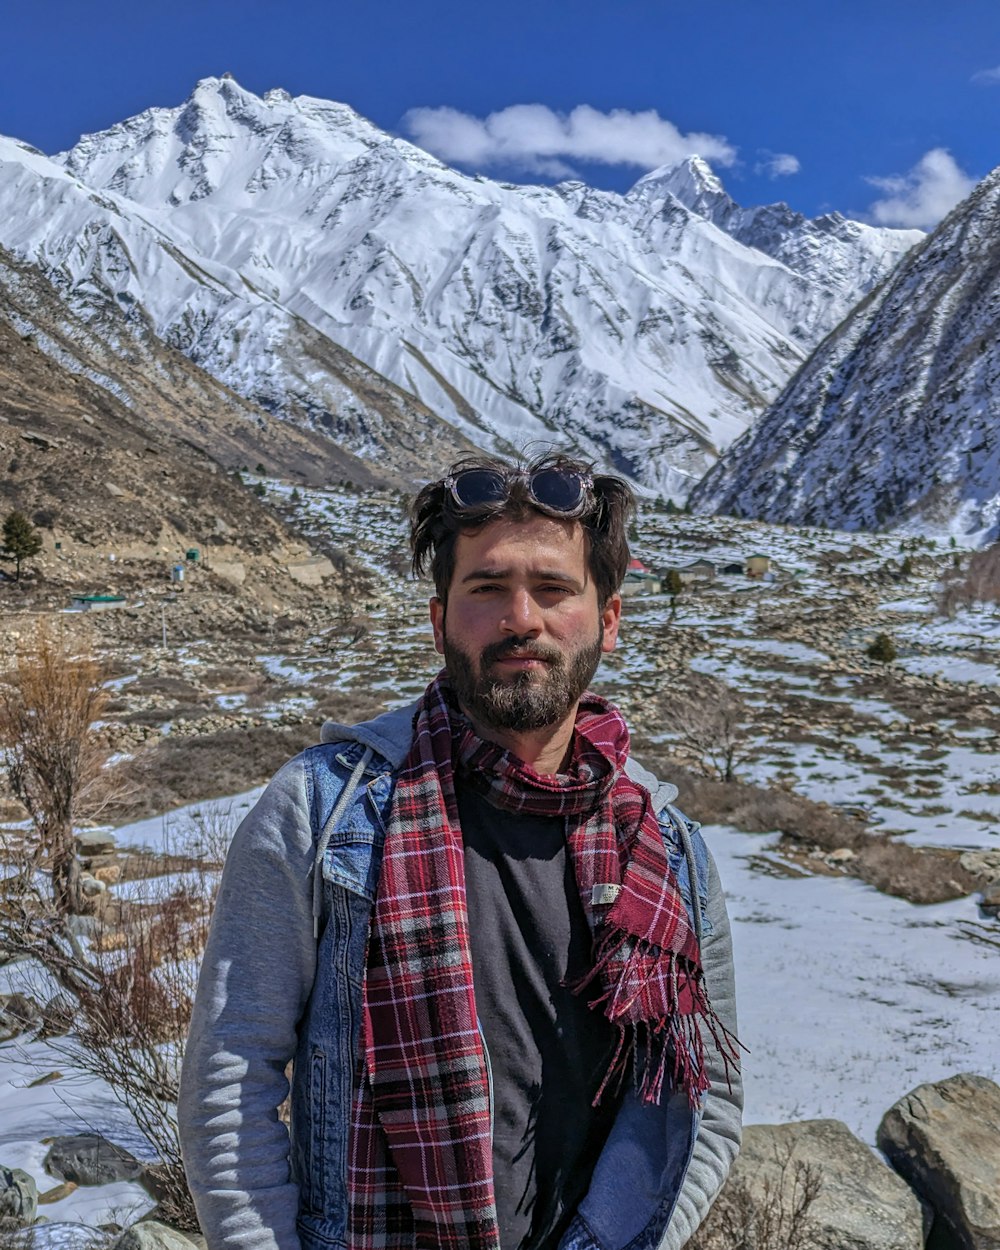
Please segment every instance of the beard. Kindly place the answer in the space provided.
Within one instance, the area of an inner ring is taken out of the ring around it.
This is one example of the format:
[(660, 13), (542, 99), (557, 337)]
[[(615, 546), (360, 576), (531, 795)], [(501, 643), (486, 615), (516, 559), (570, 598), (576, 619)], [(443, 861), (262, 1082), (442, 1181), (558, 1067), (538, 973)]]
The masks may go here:
[[(573, 710), (595, 674), (603, 651), (603, 629), (593, 643), (567, 655), (555, 648), (516, 638), (489, 645), (480, 653), (477, 672), (469, 655), (444, 635), (443, 650), (450, 682), (461, 706), (472, 719), (487, 728), (506, 731), (531, 731), (558, 724)], [(542, 670), (521, 671), (504, 677), (492, 671), (496, 661), (510, 656), (543, 660), (547, 666)]]

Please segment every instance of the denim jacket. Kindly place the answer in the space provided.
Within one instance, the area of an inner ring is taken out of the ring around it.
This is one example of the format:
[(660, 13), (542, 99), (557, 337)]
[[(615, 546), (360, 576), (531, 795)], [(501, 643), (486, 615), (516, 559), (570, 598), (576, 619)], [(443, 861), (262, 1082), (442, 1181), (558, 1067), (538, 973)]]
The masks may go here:
[[(284, 765), (234, 836), (223, 877), (201, 974), (184, 1065), (178, 1112), (186, 1170), (209, 1250), (346, 1250), (346, 1163), (367, 936), (380, 868), (385, 826), (397, 770), (410, 745), (412, 706), (358, 726), (325, 725), (322, 742)], [(681, 1090), (654, 1107), (626, 1094), (587, 1191), (559, 1246), (564, 1250), (676, 1250), (691, 1236), (725, 1178), (739, 1145), (742, 1090), (738, 1073), (729, 1072), (708, 1043), (711, 1088), (694, 1113)], [(704, 970), (713, 1006), (727, 1028), (736, 1033), (729, 928), (718, 876), (699, 830), (669, 805), (677, 793), (630, 760), (628, 774), (651, 791), (673, 870), (701, 942)], [(284, 1071), (292, 1058), (291, 1127), (287, 1132), (276, 1111), (289, 1090)]]

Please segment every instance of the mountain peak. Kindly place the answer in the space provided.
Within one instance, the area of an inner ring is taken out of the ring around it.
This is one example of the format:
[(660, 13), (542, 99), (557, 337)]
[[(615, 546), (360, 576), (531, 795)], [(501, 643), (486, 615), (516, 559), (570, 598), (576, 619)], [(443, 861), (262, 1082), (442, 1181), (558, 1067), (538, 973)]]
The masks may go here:
[(658, 167), (639, 180), (628, 193), (628, 199), (655, 200), (670, 194), (688, 209), (709, 220), (715, 220), (737, 207), (710, 166), (701, 156), (691, 155), (679, 162)]

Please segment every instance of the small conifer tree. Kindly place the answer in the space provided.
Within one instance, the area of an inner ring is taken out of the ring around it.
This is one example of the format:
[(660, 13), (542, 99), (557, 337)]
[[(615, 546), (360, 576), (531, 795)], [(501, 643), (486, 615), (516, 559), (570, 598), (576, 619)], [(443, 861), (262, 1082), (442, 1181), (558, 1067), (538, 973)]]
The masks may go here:
[(21, 566), (24, 561), (33, 558), (41, 551), (43, 544), (41, 536), (24, 513), (14, 509), (5, 519), (2, 527), (3, 547), (3, 554), (6, 558), (14, 560), (16, 565), (16, 581), (20, 579)]
[(897, 658), (897, 652), (895, 644), (891, 636), (885, 633), (879, 632), (867, 649), (868, 657), (880, 663), (891, 663)]

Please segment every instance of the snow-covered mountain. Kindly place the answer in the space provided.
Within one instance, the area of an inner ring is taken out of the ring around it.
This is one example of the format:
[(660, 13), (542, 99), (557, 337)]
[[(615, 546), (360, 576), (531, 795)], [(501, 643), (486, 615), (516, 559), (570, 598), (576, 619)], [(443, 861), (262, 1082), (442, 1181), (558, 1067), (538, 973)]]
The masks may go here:
[[(277, 471), (318, 483), (342, 475), (367, 484), (379, 478), (413, 481), (431, 463), (469, 449), (470, 443), (413, 397), (387, 381), (309, 323), (225, 264), (177, 244), (165, 215), (146, 211), (113, 191), (92, 189), (51, 159), (21, 143), (0, 137), (0, 247), (48, 279), (52, 287), (41, 327), (25, 324), (43, 349), (72, 370), (84, 373), (135, 408), (148, 407), (149, 387), (163, 391), (170, 376), (175, 395), (175, 422), (199, 421), (202, 432), (180, 431), (229, 465), (264, 460)], [(215, 437), (205, 426), (206, 413), (220, 425)], [(10, 271), (0, 277), (6, 293)], [(189, 365), (179, 370), (178, 357)]]
[(795, 218), (785, 232), (776, 220), (769, 254), (682, 203), (670, 185), (678, 171), (654, 171), (623, 197), (570, 182), (553, 188), (505, 185), (458, 173), (409, 143), (379, 130), (346, 106), (274, 90), (259, 98), (227, 78), (203, 80), (180, 108), (153, 109), (82, 141), (54, 161), (19, 150), (20, 173), (0, 175), (0, 242), (42, 266), (77, 300), (95, 282), (216, 378), (270, 411), (323, 428), (357, 454), (378, 459), (396, 454), (397, 431), (426, 469), (464, 439), (501, 448), (537, 440), (567, 439), (651, 488), (681, 497), (779, 391), (810, 350), (913, 242), (914, 232), (875, 231), (846, 222), (839, 234)]
[[(818, 285), (831, 296), (831, 325), (844, 318), (857, 302), (858, 295), (877, 285), (904, 253), (924, 237), (921, 231), (875, 227), (847, 219), (835, 211), (810, 220), (782, 202), (749, 208), (740, 207), (728, 194), (717, 176), (703, 159), (693, 155), (662, 173), (654, 172), (634, 187), (633, 196), (651, 182), (674, 195), (684, 205), (748, 247), (767, 254)], [(807, 338), (812, 327), (810, 322), (802, 328)]]
[(984, 180), (852, 315), (827, 339), (756, 427), (736, 444), (692, 494), (692, 503), (698, 511), (718, 511), (794, 524), (814, 524), (845, 529), (904, 529), (931, 532), (951, 531), (982, 542), (1000, 536), (1000, 195), (1000, 168)]

